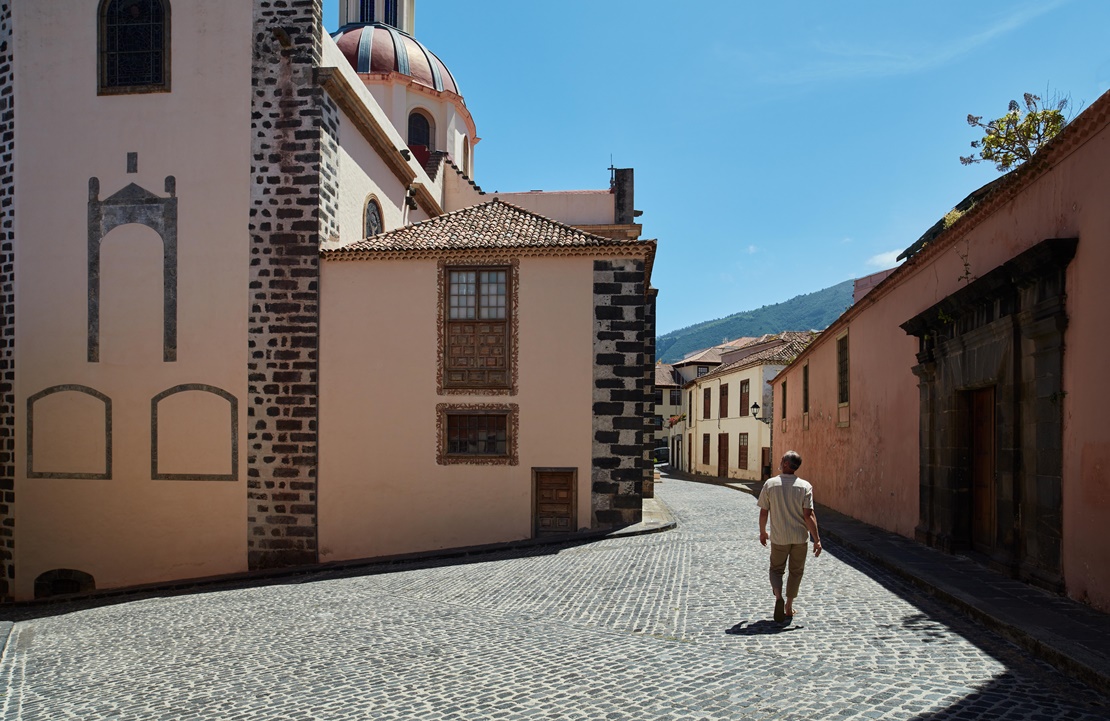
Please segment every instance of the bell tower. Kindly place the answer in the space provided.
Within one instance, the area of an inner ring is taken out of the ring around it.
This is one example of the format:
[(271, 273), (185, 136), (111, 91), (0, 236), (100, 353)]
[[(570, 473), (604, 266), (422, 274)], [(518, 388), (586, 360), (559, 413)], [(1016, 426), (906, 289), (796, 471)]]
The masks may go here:
[(340, 26), (363, 23), (383, 23), (398, 29), (410, 35), (414, 35), (415, 27), (415, 0), (340, 0)]

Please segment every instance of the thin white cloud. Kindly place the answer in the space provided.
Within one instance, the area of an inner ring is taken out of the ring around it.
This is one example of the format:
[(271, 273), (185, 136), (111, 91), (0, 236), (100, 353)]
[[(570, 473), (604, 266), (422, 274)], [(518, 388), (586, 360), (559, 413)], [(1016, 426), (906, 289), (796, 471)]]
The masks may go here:
[(873, 256), (866, 261), (866, 265), (881, 269), (891, 268), (898, 264), (897, 257), (901, 252), (901, 248), (887, 252), (878, 254)]
[(1038, 17), (1054, 10), (1071, 0), (1050, 0), (1049, 2), (1027, 3), (1018, 7), (1010, 14), (978, 32), (962, 37), (955, 37), (945, 44), (921, 49), (918, 53), (894, 52), (878, 48), (846, 46), (823, 46), (816, 49), (826, 57), (818, 63), (806, 65), (763, 76), (762, 81), (777, 84), (803, 84), (847, 79), (891, 77), (913, 74), (950, 63), (1004, 35), (1024, 26)]
[(750, 254), (754, 254), (758, 252), (758, 247), (754, 245), (749, 245), (747, 248), (747, 252)]

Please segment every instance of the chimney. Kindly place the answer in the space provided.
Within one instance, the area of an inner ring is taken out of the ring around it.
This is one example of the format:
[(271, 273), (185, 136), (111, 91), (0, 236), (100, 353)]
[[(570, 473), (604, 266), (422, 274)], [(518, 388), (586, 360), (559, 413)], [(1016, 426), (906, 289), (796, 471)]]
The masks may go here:
[(614, 169), (613, 174), (612, 189), (615, 195), (614, 210), (614, 223), (626, 225), (635, 223), (634, 196), (634, 171), (631, 167), (626, 169)]

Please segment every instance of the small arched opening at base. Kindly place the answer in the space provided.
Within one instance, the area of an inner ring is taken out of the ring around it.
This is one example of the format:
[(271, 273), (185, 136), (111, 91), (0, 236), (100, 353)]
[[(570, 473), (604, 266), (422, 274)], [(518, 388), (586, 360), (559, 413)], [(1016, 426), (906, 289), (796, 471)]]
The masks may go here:
[(36, 578), (34, 586), (34, 599), (39, 599), (88, 593), (96, 589), (94, 576), (81, 571), (70, 569), (55, 569), (41, 574)]

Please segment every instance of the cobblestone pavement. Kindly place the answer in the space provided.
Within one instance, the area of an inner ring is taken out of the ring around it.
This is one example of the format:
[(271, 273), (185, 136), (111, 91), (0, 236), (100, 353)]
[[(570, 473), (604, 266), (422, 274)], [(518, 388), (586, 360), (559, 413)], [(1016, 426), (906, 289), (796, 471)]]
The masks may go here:
[(727, 488), (666, 479), (656, 493), (673, 511), (679, 527), (665, 533), (478, 556), (465, 561), (390, 566), (373, 575), (298, 578), (295, 582), (135, 600), (97, 607), (62, 607), (14, 625), (1, 664), (4, 720), (122, 719), (591, 719), (1110, 719), (1110, 699), (1082, 686), (835, 545), (808, 564), (796, 621), (785, 628), (769, 620), (772, 606), (766, 580), (766, 551), (758, 543), (755, 498)]

